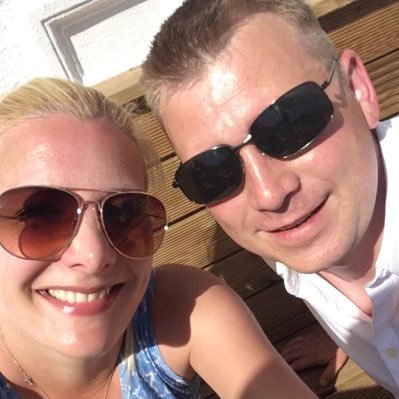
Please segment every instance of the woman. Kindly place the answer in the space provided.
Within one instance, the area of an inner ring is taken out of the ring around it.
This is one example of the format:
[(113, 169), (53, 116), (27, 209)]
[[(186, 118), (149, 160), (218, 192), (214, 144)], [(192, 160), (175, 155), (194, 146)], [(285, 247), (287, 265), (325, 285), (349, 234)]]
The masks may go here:
[(128, 112), (95, 90), (62, 80), (48, 78), (33, 80), (3, 98), (0, 104), (0, 271), (0, 398), (88, 399), (143, 398), (199, 398), (199, 374), (222, 398), (315, 398), (275, 351), (244, 304), (230, 289), (209, 274), (188, 266), (166, 265), (152, 269), (152, 256), (162, 242), (166, 218), (162, 203), (147, 193), (146, 158), (150, 159), (139, 137), (135, 135), (132, 118)]

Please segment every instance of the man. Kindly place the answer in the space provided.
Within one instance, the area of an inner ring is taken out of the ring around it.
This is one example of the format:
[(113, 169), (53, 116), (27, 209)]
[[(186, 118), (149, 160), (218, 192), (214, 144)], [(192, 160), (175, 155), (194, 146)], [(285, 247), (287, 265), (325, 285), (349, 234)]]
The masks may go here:
[[(386, 179), (390, 181), (395, 170), (393, 148), (398, 147), (398, 135), (390, 132), (399, 127), (397, 118), (380, 125), (377, 96), (362, 61), (354, 51), (346, 50), (339, 56), (309, 7), (300, 0), (188, 0), (166, 21), (154, 40), (151, 51), (143, 67), (143, 81), (149, 103), (158, 115), (182, 162), (176, 174), (176, 183), (190, 200), (205, 204), (226, 233), (243, 247), (263, 257), (284, 279), (287, 291), (303, 299), (322, 326), (342, 350), (325, 353), (330, 366), (322, 378), (327, 380), (344, 364), (346, 353), (379, 383), (399, 396), (399, 312), (396, 286), (399, 282), (397, 234), (393, 208), (399, 189), (393, 185), (386, 192)], [(286, 360), (295, 362), (296, 342), (285, 350)]]

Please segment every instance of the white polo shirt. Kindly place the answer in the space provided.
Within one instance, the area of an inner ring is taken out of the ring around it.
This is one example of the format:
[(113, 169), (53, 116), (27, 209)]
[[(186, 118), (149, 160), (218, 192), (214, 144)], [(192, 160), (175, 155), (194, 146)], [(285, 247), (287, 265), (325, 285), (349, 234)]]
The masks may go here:
[(283, 278), (286, 289), (289, 293), (303, 299), (311, 311), (338, 346), (379, 384), (399, 398), (399, 209), (399, 116), (390, 120), (377, 124), (377, 133), (384, 159), (387, 179), (387, 191), (385, 223), (381, 250), (376, 263), (376, 275), (373, 281), (366, 285), (366, 290), (373, 305), (373, 316), (369, 317), (332, 285), (317, 274), (307, 274), (299, 273), (289, 269), (285, 265), (267, 260), (268, 264)]

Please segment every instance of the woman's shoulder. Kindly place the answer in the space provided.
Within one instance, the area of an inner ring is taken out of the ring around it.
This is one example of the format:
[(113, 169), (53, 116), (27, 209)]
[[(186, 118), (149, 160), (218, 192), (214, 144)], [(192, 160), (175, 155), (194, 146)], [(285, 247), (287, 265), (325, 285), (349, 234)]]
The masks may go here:
[(155, 288), (154, 301), (155, 306), (159, 305), (164, 309), (168, 303), (175, 314), (177, 310), (195, 311), (198, 305), (214, 301), (220, 295), (225, 296), (236, 295), (231, 288), (227, 286), (224, 282), (209, 272), (200, 269), (192, 266), (177, 264), (165, 264), (156, 268)]
[(177, 334), (182, 335), (186, 332), (192, 338), (193, 327), (197, 331), (204, 328), (211, 327), (213, 323), (218, 323), (217, 319), (224, 316), (225, 312), (232, 314), (242, 312), (243, 307), (247, 310), (241, 298), (224, 282), (209, 272), (191, 266), (176, 264), (168, 264), (156, 268), (154, 300), (154, 317), (157, 334), (159, 330), (171, 332), (171, 336)]
[[(223, 308), (234, 311), (234, 306), (229, 298), (237, 296), (226, 284), (210, 273), (195, 267), (178, 264), (168, 264), (157, 267), (155, 271), (155, 286), (153, 302), (153, 314), (154, 326), (158, 342), (167, 361), (175, 370), (181, 371), (185, 364), (189, 363), (190, 350), (193, 336), (198, 334), (200, 328), (212, 328)], [(180, 359), (179, 365), (175, 367), (175, 363), (172, 357)], [(184, 372), (185, 376), (191, 374)]]

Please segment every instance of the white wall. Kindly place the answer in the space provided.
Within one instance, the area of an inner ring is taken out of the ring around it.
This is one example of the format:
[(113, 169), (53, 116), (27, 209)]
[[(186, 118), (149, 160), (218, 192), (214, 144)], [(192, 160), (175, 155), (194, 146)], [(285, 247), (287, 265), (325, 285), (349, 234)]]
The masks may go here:
[(66, 77), (89, 84), (94, 84), (140, 64), (147, 53), (150, 40), (162, 22), (183, 0), (24, 0), (0, 0), (0, 95), (14, 86), (35, 76), (51, 76)]
[[(151, 39), (161, 23), (175, 8), (181, 4), (183, 0), (0, 0), (0, 95), (14, 86), (36, 76), (50, 76), (67, 77), (91, 85), (116, 75), (141, 63), (145, 56)], [(312, 5), (322, 0), (307, 0)]]

